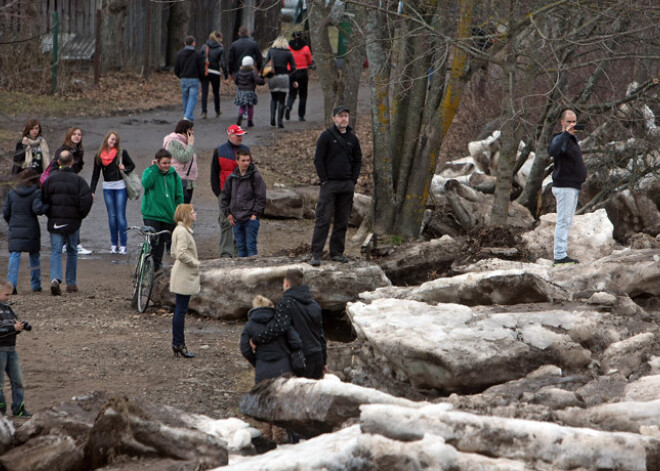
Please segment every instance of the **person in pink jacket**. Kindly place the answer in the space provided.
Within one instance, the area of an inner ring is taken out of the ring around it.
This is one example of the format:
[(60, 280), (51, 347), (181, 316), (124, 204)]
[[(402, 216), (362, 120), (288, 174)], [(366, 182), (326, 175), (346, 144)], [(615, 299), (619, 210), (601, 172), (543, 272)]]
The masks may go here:
[(182, 181), (184, 196), (184, 203), (189, 204), (192, 199), (193, 191), (196, 186), (196, 181), (198, 177), (198, 159), (195, 153), (194, 144), (195, 141), (193, 128), (194, 124), (192, 121), (182, 120), (178, 122), (174, 132), (167, 135), (163, 141), (163, 148), (169, 151), (172, 156), (172, 165)]
[(300, 31), (295, 31), (292, 35), (293, 39), (289, 43), (289, 49), (293, 55), (296, 67), (296, 70), (290, 75), (289, 89), (289, 93), (285, 110), (285, 116), (286, 120), (290, 120), (290, 113), (297, 96), (299, 92), (300, 97), (298, 111), (299, 121), (305, 121), (306, 104), (308, 91), (308, 69), (314, 69), (315, 65), (309, 47), (304, 40)]

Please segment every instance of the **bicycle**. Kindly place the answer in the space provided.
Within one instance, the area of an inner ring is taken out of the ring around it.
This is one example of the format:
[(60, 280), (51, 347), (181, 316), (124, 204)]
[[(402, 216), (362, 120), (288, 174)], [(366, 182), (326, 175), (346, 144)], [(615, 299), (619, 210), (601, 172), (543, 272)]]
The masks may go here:
[(141, 233), (143, 237), (133, 277), (134, 293), (131, 305), (133, 307), (137, 307), (138, 312), (143, 313), (147, 308), (153, 286), (154, 272), (153, 260), (151, 253), (153, 239), (161, 235), (170, 234), (170, 231), (166, 230), (155, 232), (154, 228), (150, 226), (144, 226), (140, 227), (134, 226), (130, 226), (126, 230), (135, 230)]

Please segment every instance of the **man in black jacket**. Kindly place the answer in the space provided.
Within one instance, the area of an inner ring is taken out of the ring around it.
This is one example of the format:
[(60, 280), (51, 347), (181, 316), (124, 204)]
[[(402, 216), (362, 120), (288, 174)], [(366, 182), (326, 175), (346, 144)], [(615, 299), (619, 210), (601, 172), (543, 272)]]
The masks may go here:
[(185, 46), (177, 54), (174, 71), (176, 76), (180, 78), (181, 84), (182, 98), (184, 114), (183, 119), (194, 121), (194, 111), (197, 101), (200, 88), (200, 77), (202, 77), (204, 69), (203, 57), (195, 48), (195, 39), (191, 36), (187, 36), (184, 42)]
[(90, 188), (84, 179), (75, 173), (72, 167), (73, 157), (69, 151), (63, 151), (60, 155), (59, 161), (61, 170), (53, 174), (46, 180), (42, 189), (43, 202), (49, 205), (47, 227), (50, 234), (51, 244), (50, 267), (51, 295), (61, 295), (62, 269), (62, 246), (66, 244), (67, 261), (66, 276), (67, 292), (77, 292), (77, 249), (79, 238), (79, 231), (82, 221), (90, 212), (93, 200)]
[(306, 363), (305, 372), (302, 376), (313, 379), (322, 379), (327, 370), (327, 352), (322, 323), (322, 310), (318, 303), (313, 299), (308, 285), (304, 284), (304, 276), (302, 271), (298, 269), (288, 269), (283, 282), (284, 295), (277, 304), (275, 317), (268, 323), (262, 332), (249, 341), (254, 351), (258, 346), (272, 342), (285, 333), (292, 325), (301, 337)]
[(248, 27), (242, 26), (238, 30), (239, 38), (231, 44), (228, 55), (228, 65), (230, 74), (230, 78), (233, 82), (234, 76), (238, 71), (240, 69), (243, 57), (250, 56), (254, 59), (257, 72), (261, 71), (263, 59), (261, 51), (256, 42), (249, 37)]
[(333, 119), (334, 125), (322, 133), (317, 142), (314, 162), (321, 186), (316, 209), (315, 226), (311, 245), (312, 253), (311, 266), (319, 266), (330, 225), (330, 220), (334, 219), (329, 248), (331, 260), (345, 263), (349, 260), (344, 256), (345, 238), (353, 201), (354, 190), (360, 173), (362, 155), (359, 141), (349, 124), (349, 111), (346, 107), (338, 106), (333, 111)]

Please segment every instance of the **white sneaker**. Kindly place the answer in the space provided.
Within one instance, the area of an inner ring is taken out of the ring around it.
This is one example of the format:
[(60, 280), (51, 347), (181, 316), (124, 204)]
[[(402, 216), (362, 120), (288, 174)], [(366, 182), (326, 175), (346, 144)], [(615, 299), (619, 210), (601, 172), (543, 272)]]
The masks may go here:
[(113, 245), (112, 244), (110, 251), (111, 254), (116, 254), (117, 252), (117, 246)]
[(62, 246), (62, 253), (66, 253), (66, 244)]
[(92, 253), (92, 251), (84, 248), (81, 244), (78, 244), (77, 249), (77, 253), (80, 255), (87, 255)]
[(121, 246), (119, 249), (119, 254), (125, 254), (123, 255), (127, 254), (127, 248), (125, 246)]

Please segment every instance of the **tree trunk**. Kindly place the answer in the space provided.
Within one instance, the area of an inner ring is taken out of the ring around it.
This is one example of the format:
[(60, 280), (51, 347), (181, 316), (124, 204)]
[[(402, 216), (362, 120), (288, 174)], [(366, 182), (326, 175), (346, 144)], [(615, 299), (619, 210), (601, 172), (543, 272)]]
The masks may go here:
[(256, 6), (254, 18), (254, 37), (258, 44), (260, 49), (263, 50), (270, 45), (279, 36), (281, 29), (281, 23), (280, 19), (281, 9), (281, 4), (280, 0), (256, 0)]
[(175, 63), (177, 52), (184, 47), (184, 40), (186, 36), (190, 17), (190, 12), (191, 4), (188, 2), (174, 2), (169, 8), (169, 16), (167, 22), (167, 37), (166, 60), (166, 65), (173, 66)]

